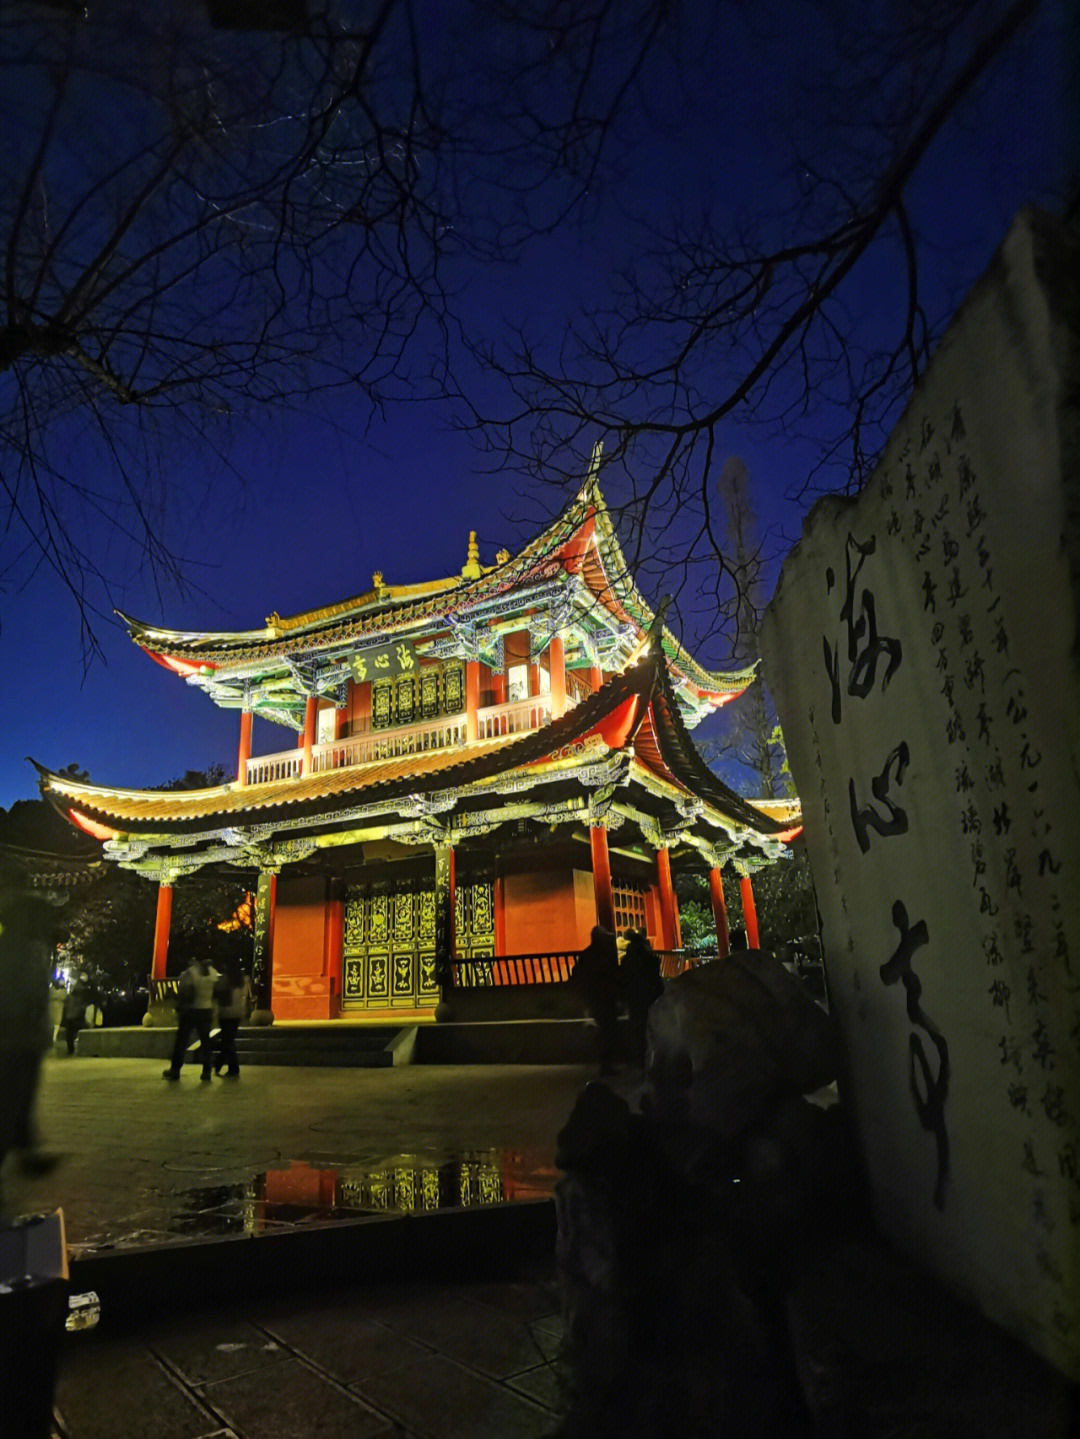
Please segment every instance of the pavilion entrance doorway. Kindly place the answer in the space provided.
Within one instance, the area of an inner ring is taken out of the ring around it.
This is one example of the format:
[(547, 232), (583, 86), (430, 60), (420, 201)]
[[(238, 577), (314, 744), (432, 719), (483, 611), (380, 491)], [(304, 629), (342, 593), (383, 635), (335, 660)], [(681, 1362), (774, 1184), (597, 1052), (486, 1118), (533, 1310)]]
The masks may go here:
[[(342, 1009), (347, 1011), (434, 1006), (440, 998), (436, 961), (436, 904), (434, 888), (420, 885), (392, 889), (387, 883), (351, 886), (346, 893), (344, 935)], [(455, 908), (456, 949), (459, 958), (484, 958), (494, 956), (494, 911), (492, 882), (484, 881), (457, 886)]]

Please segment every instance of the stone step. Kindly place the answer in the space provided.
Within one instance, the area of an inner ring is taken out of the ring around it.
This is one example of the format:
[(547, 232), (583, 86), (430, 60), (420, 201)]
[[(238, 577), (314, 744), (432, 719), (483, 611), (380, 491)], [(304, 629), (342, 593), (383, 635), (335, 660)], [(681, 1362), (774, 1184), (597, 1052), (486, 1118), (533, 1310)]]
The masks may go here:
[[(340, 1067), (386, 1067), (410, 1061), (412, 1048), (413, 1027), (380, 1026), (372, 1029), (348, 1026), (291, 1029), (272, 1026), (242, 1028), (237, 1035), (237, 1051), (241, 1064)], [(77, 1056), (107, 1058), (142, 1058), (168, 1061), (172, 1052), (175, 1031), (166, 1028), (84, 1029), (77, 1039)], [(189, 1047), (185, 1063), (195, 1063), (198, 1047), (196, 1039)]]
[[(287, 1066), (332, 1067), (393, 1067), (393, 1054), (387, 1049), (303, 1049), (290, 1046), (282, 1049), (264, 1048), (247, 1049), (238, 1042), (237, 1054), (241, 1067), (277, 1065)], [(197, 1063), (197, 1051), (188, 1053), (185, 1063)]]
[(243, 1047), (250, 1052), (260, 1051), (291, 1052), (300, 1050), (328, 1052), (354, 1052), (360, 1050), (380, 1050), (386, 1047), (400, 1031), (399, 1026), (383, 1026), (373, 1029), (339, 1026), (335, 1029), (312, 1029), (290, 1030), (276, 1026), (241, 1028), (237, 1034), (238, 1051)]

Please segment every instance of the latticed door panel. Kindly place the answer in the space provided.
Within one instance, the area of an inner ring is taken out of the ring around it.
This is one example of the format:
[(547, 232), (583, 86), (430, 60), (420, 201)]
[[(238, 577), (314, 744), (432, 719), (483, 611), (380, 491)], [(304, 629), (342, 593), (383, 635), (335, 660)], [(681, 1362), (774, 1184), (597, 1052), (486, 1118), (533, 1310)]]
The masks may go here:
[(419, 997), (423, 1004), (437, 1001), (439, 997), (435, 946), (436, 938), (436, 913), (435, 894), (433, 890), (423, 890), (416, 895), (417, 911), (417, 935), (419, 947), (417, 976)]
[(631, 929), (646, 930), (645, 890), (636, 886), (614, 885), (613, 892), (616, 931), (621, 934)]
[[(436, 955), (436, 898), (433, 889), (388, 892), (360, 887), (350, 890), (346, 900), (342, 1004), (347, 1008), (408, 1007), (436, 1003), (439, 997)], [(461, 959), (485, 959), (493, 956), (495, 943), (492, 883), (480, 882), (456, 887), (455, 924), (457, 954)]]
[(458, 959), (494, 957), (495, 934), (492, 884), (486, 880), (477, 883), (458, 885), (455, 892), (455, 945)]
[(435, 948), (435, 894), (431, 890), (372, 891), (365, 888), (350, 889), (346, 903), (343, 974), (343, 1005), (348, 1008), (412, 1007), (437, 1002), (439, 995)]
[[(491, 882), (482, 882), (460, 885), (455, 889), (455, 946), (457, 958), (478, 960), (492, 958), (495, 952), (494, 912), (493, 907), (493, 887)], [(494, 983), (490, 965), (478, 965), (469, 972), (469, 982), (475, 986)]]

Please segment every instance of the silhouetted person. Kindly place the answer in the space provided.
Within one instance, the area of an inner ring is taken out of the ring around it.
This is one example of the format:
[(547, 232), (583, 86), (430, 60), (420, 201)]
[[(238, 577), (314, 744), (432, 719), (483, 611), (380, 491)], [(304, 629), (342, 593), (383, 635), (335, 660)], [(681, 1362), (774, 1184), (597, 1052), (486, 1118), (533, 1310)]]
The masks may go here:
[(664, 993), (664, 985), (660, 973), (660, 962), (643, 929), (631, 932), (621, 965), (623, 994), (627, 1005), (628, 1055), (630, 1063), (644, 1070), (646, 1053), (646, 1030), (649, 1007)]
[(745, 929), (741, 927), (737, 927), (730, 931), (729, 947), (731, 952), (747, 952), (749, 948), (747, 936)]
[(86, 1022), (86, 1012), (89, 1005), (94, 1002), (95, 996), (87, 974), (81, 972), (65, 998), (62, 1017), (62, 1025), (65, 1033), (67, 1054), (74, 1054), (77, 1035)]
[(18, 1149), (23, 1172), (40, 1173), (52, 1168), (56, 1160), (38, 1149), (33, 1114), (35, 1097), (42, 1059), (52, 1040), (49, 1016), (49, 981), (52, 953), (51, 941), (56, 922), (55, 906), (66, 901), (66, 893), (36, 890), (20, 869), (4, 865), (0, 873), (0, 1166), (11, 1151)]
[(180, 977), (177, 994), (178, 1021), (170, 1067), (163, 1072), (163, 1078), (179, 1080), (187, 1046), (192, 1035), (198, 1033), (200, 1041), (199, 1054), (202, 1081), (211, 1081), (211, 1031), (213, 1016), (214, 988), (221, 976), (205, 956), (192, 962)]
[(600, 1071), (603, 1076), (612, 1073), (615, 1065), (617, 1042), (617, 1014), (619, 970), (615, 935), (598, 924), (592, 930), (589, 945), (581, 953), (576, 968), (576, 977), (584, 997), (586, 1008), (597, 1025)]
[(235, 1042), (239, 1025), (249, 1017), (254, 1000), (252, 986), (239, 961), (234, 958), (227, 963), (225, 972), (217, 987), (219, 1032), (214, 1070), (219, 1076), (224, 1068), (228, 1077), (237, 1077), (240, 1071)]

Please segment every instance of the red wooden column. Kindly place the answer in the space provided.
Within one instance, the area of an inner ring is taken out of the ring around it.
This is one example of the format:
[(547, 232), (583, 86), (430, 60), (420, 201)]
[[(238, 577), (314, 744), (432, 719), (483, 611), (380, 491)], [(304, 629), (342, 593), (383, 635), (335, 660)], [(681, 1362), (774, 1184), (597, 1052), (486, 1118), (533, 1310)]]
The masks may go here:
[(314, 696), (308, 696), (306, 701), (304, 730), (302, 739), (303, 751), (302, 773), (306, 775), (311, 773), (316, 726), (316, 719), (318, 707), (318, 699)]
[(165, 979), (171, 919), (172, 899), (173, 895), (172, 886), (162, 883), (158, 887), (151, 976), (152, 981)]
[(540, 686), (539, 677), (540, 667), (538, 662), (530, 661), (528, 665), (528, 687), (529, 699), (540, 695)]
[(492, 673), (493, 702), (497, 706), (507, 703), (507, 676), (505, 671)]
[(661, 947), (665, 950), (672, 950), (678, 948), (678, 933), (674, 891), (672, 882), (669, 851), (665, 846), (657, 850), (656, 856), (659, 892), (661, 927)]
[(465, 668), (466, 730), (467, 741), (475, 741), (478, 737), (478, 722), (477, 713), (479, 706), (480, 663), (476, 660), (467, 660)]
[(614, 933), (615, 929), (615, 911), (609, 853), (606, 828), (603, 824), (590, 825), (589, 833), (596, 908), (598, 924)]
[(720, 867), (714, 866), (709, 869), (709, 886), (717, 937), (718, 957), (725, 958), (730, 952), (730, 935)]
[(744, 917), (748, 949), (760, 949), (758, 925), (755, 902), (750, 874), (740, 875), (739, 885)]
[(331, 979), (331, 992), (340, 1005), (344, 977), (342, 973), (345, 898), (343, 881), (331, 878), (328, 882), (326, 922), (324, 932), (324, 946), (323, 973)]
[(602, 686), (603, 680), (603, 672), (601, 667), (595, 665), (588, 668), (588, 679), (591, 690), (595, 692)]
[(237, 772), (237, 785), (242, 786), (247, 785), (247, 765), (251, 755), (252, 733), (252, 712), (248, 709), (243, 709), (241, 714)]
[(551, 638), (548, 649), (552, 718), (557, 719), (566, 713), (566, 680), (564, 644), (560, 636), (555, 635)]

